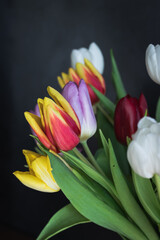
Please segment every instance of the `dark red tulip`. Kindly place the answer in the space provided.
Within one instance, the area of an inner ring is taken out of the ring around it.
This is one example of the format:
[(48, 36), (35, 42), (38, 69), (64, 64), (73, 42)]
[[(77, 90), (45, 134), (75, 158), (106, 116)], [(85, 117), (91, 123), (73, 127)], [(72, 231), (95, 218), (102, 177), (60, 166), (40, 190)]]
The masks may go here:
[(123, 144), (127, 144), (126, 140), (127, 136), (130, 138), (131, 138), (132, 134), (134, 134), (136, 132), (137, 128), (137, 124), (139, 120), (143, 117), (144, 117), (146, 110), (148, 111), (148, 108), (146, 100), (143, 94), (141, 94), (139, 98), (139, 99), (131, 97), (132, 96), (128, 95), (119, 100), (119, 101), (116, 107), (115, 112), (114, 121), (114, 125), (115, 133), (117, 140)]

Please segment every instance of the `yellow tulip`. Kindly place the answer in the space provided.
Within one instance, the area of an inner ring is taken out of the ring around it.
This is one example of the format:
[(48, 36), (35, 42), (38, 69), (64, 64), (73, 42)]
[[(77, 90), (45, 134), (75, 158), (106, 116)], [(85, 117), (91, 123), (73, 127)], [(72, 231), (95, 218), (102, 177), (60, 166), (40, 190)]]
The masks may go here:
[(56, 192), (60, 190), (60, 189), (52, 175), (51, 170), (50, 160), (49, 160), (48, 156), (43, 156), (39, 154), (32, 151), (27, 150), (23, 150), (23, 154), (25, 155), (26, 161), (28, 165), (29, 171), (23, 172), (19, 171), (15, 171), (13, 174), (26, 186), (33, 189), (44, 192)]

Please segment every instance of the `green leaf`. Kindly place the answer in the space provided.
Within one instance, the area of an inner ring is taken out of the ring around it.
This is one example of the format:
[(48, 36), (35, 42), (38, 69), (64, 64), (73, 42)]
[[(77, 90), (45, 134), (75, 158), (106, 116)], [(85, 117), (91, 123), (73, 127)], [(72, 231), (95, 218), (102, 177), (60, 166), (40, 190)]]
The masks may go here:
[(120, 99), (127, 95), (127, 94), (124, 87), (119, 71), (114, 57), (112, 49), (110, 52), (111, 59), (112, 71), (112, 78), (116, 92), (118, 100), (119, 99)]
[(119, 213), (110, 207), (97, 197), (94, 192), (93, 192), (82, 184), (71, 171), (59, 158), (52, 154), (53, 153), (47, 152), (51, 162), (52, 172), (55, 179), (58, 184), (65, 195), (69, 200), (74, 207), (84, 216), (91, 221), (101, 226), (116, 232), (132, 240), (147, 240), (143, 233), (132, 223), (128, 219), (124, 217)]
[(70, 162), (87, 174), (87, 175), (99, 184), (109, 192), (114, 199), (117, 199), (117, 194), (114, 187), (112, 182), (107, 178), (105, 178), (94, 169), (86, 164), (76, 157), (66, 152), (63, 152), (64, 156), (68, 158), (66, 159), (65, 157), (66, 161), (68, 159), (69, 162), (68, 162), (70, 165)]
[(110, 140), (109, 141), (109, 148), (110, 160), (110, 164), (112, 175), (119, 198), (125, 210), (128, 214), (129, 216), (137, 225), (144, 233), (148, 238), (154, 240), (158, 240), (159, 238), (151, 224), (144, 213), (142, 209), (136, 201), (132, 194), (131, 193), (123, 175), (118, 165), (116, 157)]
[(101, 149), (98, 149), (95, 155), (95, 158), (97, 162), (105, 174), (108, 178), (111, 178), (110, 167), (109, 161), (109, 157), (107, 156), (106, 155), (105, 150), (103, 148), (99, 148)]
[(132, 170), (132, 175), (134, 184), (136, 191), (136, 192), (141, 203), (146, 211), (152, 218), (156, 223), (160, 224), (160, 203), (158, 200), (154, 190), (151, 182), (150, 179), (143, 178), (138, 175), (133, 171)]
[(115, 108), (115, 104), (103, 94), (91, 85), (90, 86), (94, 92), (100, 100), (101, 102), (107, 110), (107, 111), (113, 119)]
[[(127, 150), (126, 146), (123, 145), (118, 142), (115, 135), (114, 128), (107, 120), (103, 114), (98, 109), (96, 114), (97, 120), (98, 129), (101, 129), (105, 138), (107, 139), (111, 139), (111, 141), (115, 150), (116, 156), (118, 160), (120, 167), (124, 174), (129, 176), (130, 174), (130, 169), (129, 164), (127, 159), (126, 150)], [(100, 135), (97, 132), (98, 145), (99, 147), (103, 147)]]
[(156, 112), (155, 117), (158, 122), (160, 122), (160, 97), (159, 97), (156, 108)]
[(63, 231), (71, 227), (79, 224), (91, 222), (83, 216), (70, 204), (68, 204), (68, 205), (59, 210), (58, 212), (54, 214), (52, 218), (51, 218), (38, 237), (37, 240), (46, 240)]

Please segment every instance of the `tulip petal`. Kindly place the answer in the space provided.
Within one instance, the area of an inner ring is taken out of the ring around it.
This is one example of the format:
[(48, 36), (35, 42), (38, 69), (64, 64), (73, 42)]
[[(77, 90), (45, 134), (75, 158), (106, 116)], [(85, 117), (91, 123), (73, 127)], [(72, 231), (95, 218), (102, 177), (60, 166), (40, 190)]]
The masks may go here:
[(74, 69), (70, 68), (69, 69), (69, 75), (72, 81), (74, 82), (78, 85), (79, 85), (80, 79), (80, 78)]
[(146, 110), (148, 110), (148, 107), (147, 102), (143, 94), (141, 94), (139, 98), (139, 104), (138, 102), (139, 107), (138, 105), (140, 116), (140, 118), (144, 117)]
[(82, 53), (78, 50), (74, 49), (73, 51), (72, 49), (71, 56), (71, 65), (75, 70), (76, 66), (77, 61), (78, 62), (83, 64), (84, 63), (84, 59)]
[(57, 91), (51, 87), (48, 87), (47, 89), (48, 93), (58, 105), (62, 107), (67, 114), (74, 120), (78, 128), (80, 129), (80, 124), (78, 119), (73, 109), (66, 99)]
[(160, 45), (156, 45), (156, 48), (153, 44), (149, 44), (149, 45), (146, 51), (146, 55), (145, 58), (147, 71), (151, 79), (157, 83), (160, 84), (160, 69), (159, 65), (160, 61)]
[(97, 77), (99, 81), (103, 90), (103, 92), (102, 92), (104, 95), (105, 91), (105, 82), (103, 77), (93, 65), (89, 60), (85, 59), (84, 58), (85, 64), (89, 69), (96, 77), (96, 79)]
[(137, 130), (137, 109), (136, 105), (137, 105), (136, 99), (131, 98), (128, 94), (127, 96), (119, 100), (119, 101), (116, 107), (114, 119), (114, 125), (116, 137), (120, 143), (121, 142), (122, 144), (126, 144), (126, 138), (127, 136), (131, 138), (132, 134)]
[(44, 99), (43, 110), (44, 116), (45, 128), (45, 132), (51, 143), (56, 146), (56, 144), (52, 135), (49, 125), (48, 112), (47, 114), (48, 109), (48, 106), (51, 105), (51, 106), (56, 108), (56, 106), (54, 102), (50, 99), (46, 97)]
[(28, 187), (39, 191), (46, 192), (55, 192), (55, 190), (46, 185), (44, 182), (35, 176), (31, 175), (29, 172), (25, 172), (17, 171), (13, 173), (21, 182), (23, 184)]
[(47, 114), (48, 112), (49, 125), (52, 135), (53, 136), (57, 146), (58, 146), (58, 148), (64, 151), (68, 151), (74, 148), (79, 142), (79, 138), (76, 133), (72, 130), (71, 126), (67, 124), (67, 123), (64, 119), (59, 111), (57, 111), (50, 106), (48, 106), (48, 109)]
[(97, 124), (95, 116), (93, 110), (90, 98), (87, 87), (84, 81), (85, 80), (81, 80), (79, 86), (79, 96), (82, 112), (83, 116), (83, 120), (81, 132), (81, 141), (83, 141), (94, 135), (94, 132), (95, 134), (97, 128)]
[(43, 114), (43, 103), (44, 103), (43, 99), (38, 98), (37, 102), (39, 107), (40, 116), (43, 130), (45, 129), (45, 126)]
[(50, 162), (48, 157), (46, 158), (45, 156), (41, 156), (38, 158), (36, 158), (36, 160), (32, 162), (32, 168), (34, 172), (37, 177), (38, 178), (42, 180), (46, 185), (55, 191), (59, 191), (60, 189), (56, 182), (55, 181), (52, 175), (51, 171), (51, 167)]
[(84, 80), (81, 80), (79, 86), (79, 91), (76, 84), (72, 82), (68, 83), (64, 88), (62, 94), (65, 98), (70, 104), (76, 113), (80, 122), (81, 128), (81, 135), (80, 137), (81, 141), (87, 140), (90, 137), (95, 133), (97, 126), (95, 117), (91, 103), (91, 102), (86, 84), (85, 84)]
[(79, 98), (79, 94), (77, 85), (73, 82), (69, 82), (68, 85), (67, 83), (63, 89), (62, 94), (64, 98), (68, 101), (74, 110), (78, 117), (81, 127), (81, 133), (82, 131), (82, 127), (83, 115), (81, 106)]
[[(93, 43), (90, 44), (89, 49), (90, 52), (92, 56), (92, 61), (91, 61), (98, 71), (102, 74), (104, 70), (104, 58), (102, 53), (100, 49), (97, 44), (93, 42)], [(89, 57), (88, 60), (90, 60)]]
[(30, 173), (33, 173), (32, 167), (30, 166), (32, 166), (32, 162), (37, 158), (41, 156), (41, 155), (35, 152), (28, 150), (23, 150), (23, 153), (26, 159), (27, 164), (29, 168)]
[(40, 117), (37, 116), (29, 112), (25, 112), (24, 114), (26, 119), (37, 136), (42, 143), (45, 147), (51, 149), (56, 152), (57, 152), (56, 148), (55, 147), (49, 140), (45, 134), (42, 129), (42, 125)]

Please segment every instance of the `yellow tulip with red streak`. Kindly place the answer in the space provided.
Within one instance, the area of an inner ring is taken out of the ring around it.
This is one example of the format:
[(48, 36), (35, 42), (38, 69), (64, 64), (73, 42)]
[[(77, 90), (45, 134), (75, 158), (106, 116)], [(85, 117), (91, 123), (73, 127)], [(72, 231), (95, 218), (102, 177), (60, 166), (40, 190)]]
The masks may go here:
[(57, 91), (52, 88), (48, 88), (49, 94), (53, 99), (53, 100), (49, 98), (45, 97), (44, 99), (38, 99), (38, 104), (40, 112), (40, 117), (30, 112), (25, 112), (25, 117), (28, 122), (36, 135), (44, 146), (54, 152), (59, 152), (60, 150), (67, 151), (71, 150), (78, 144), (80, 140), (79, 138), (81, 131), (79, 120), (73, 109), (66, 99)]

